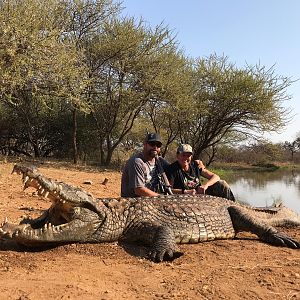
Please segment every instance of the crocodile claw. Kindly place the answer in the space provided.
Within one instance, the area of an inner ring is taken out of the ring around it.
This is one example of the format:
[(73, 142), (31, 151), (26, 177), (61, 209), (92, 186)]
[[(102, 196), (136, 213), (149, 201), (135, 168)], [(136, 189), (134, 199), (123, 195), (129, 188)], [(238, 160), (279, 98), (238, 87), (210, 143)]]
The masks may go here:
[(149, 257), (152, 261), (156, 262), (169, 261), (173, 259), (175, 251), (174, 250), (169, 248), (170, 249), (160, 249), (160, 250), (153, 248), (149, 253)]
[(285, 234), (280, 232), (276, 232), (264, 237), (263, 240), (273, 245), (278, 246), (287, 247), (295, 249), (300, 249), (300, 243), (292, 238)]
[(278, 238), (281, 242), (281, 246), (283, 242), (283, 246), (284, 246), (295, 249), (300, 249), (300, 243), (297, 241), (293, 239), (285, 234), (281, 233), (276, 233), (278, 234), (275, 234), (277, 240)]

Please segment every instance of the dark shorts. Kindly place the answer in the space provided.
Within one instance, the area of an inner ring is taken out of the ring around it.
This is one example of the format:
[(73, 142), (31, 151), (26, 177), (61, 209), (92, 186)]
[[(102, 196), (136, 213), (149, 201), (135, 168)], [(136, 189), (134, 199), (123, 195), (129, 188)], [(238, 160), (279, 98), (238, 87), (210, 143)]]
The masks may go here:
[(225, 198), (230, 200), (235, 201), (235, 198), (229, 186), (226, 181), (222, 180), (221, 180), (210, 186), (208, 187), (206, 191), (206, 194), (219, 197)]

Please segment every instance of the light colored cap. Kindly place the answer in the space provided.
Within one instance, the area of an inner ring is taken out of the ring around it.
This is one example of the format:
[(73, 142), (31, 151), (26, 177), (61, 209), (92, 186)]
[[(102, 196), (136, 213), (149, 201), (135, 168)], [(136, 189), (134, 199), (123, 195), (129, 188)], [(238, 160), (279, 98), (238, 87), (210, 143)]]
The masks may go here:
[(191, 146), (188, 144), (184, 144), (180, 145), (177, 149), (177, 153), (189, 153), (193, 154), (193, 150)]

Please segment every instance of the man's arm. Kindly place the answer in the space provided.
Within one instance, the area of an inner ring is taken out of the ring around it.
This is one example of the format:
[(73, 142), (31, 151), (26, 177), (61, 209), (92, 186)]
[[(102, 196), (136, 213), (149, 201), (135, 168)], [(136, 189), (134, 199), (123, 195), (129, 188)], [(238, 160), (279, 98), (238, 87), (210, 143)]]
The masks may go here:
[(159, 194), (153, 191), (146, 187), (138, 187), (134, 189), (135, 194), (139, 196), (148, 196), (152, 197), (155, 196), (159, 196)]
[(220, 177), (216, 174), (210, 171), (205, 168), (203, 169), (202, 170), (201, 175), (208, 180), (206, 183), (201, 185), (197, 190), (201, 193), (205, 193), (206, 189), (210, 186), (211, 186), (220, 180)]

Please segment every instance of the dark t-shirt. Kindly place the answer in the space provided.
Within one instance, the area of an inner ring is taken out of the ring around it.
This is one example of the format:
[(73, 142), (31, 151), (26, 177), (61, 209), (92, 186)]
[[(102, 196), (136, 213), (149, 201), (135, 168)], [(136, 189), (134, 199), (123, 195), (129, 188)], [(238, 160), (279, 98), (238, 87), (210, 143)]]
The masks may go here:
[(189, 165), (189, 169), (187, 172), (183, 170), (178, 162), (178, 160), (170, 165), (166, 168), (166, 174), (169, 180), (173, 182), (172, 188), (177, 189), (183, 189), (181, 190), (190, 189), (195, 189), (199, 186), (201, 185), (200, 176), (201, 178), (201, 173), (202, 169), (199, 169), (197, 165), (193, 162)]

